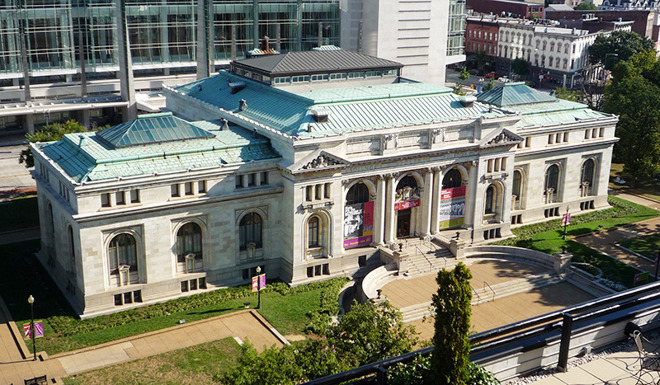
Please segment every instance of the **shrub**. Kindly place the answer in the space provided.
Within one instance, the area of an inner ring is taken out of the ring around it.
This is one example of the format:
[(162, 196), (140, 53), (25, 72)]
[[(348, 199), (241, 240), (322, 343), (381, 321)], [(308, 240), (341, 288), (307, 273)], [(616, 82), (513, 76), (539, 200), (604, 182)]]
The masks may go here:
[[(423, 379), (431, 371), (431, 355), (427, 356), (418, 355), (410, 362), (396, 365), (388, 368), (388, 384), (393, 385), (401, 385), (418, 384), (422, 383)], [(471, 362), (469, 364), (469, 378), (467, 382), (468, 385), (499, 385), (500, 381), (491, 373), (485, 369)]]

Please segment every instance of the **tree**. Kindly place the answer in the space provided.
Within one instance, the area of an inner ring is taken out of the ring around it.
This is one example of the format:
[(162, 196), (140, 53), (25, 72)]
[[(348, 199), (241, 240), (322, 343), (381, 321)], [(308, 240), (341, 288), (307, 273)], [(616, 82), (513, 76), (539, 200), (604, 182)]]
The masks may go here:
[(598, 8), (597, 6), (592, 3), (586, 1), (582, 1), (581, 3), (577, 5), (574, 9), (577, 10), (597, 10)]
[(609, 36), (599, 35), (593, 44), (588, 49), (589, 55), (589, 59), (592, 64), (598, 64), (603, 65), (605, 69), (612, 70), (617, 62), (622, 61), (628, 61), (634, 54), (644, 51), (653, 51), (655, 46), (653, 41), (638, 34), (633, 32), (623, 31), (615, 31)]
[(374, 362), (411, 351), (417, 341), (413, 329), (403, 325), (401, 313), (387, 302), (376, 305), (369, 303), (353, 305), (350, 312), (344, 314), (338, 324), (330, 327), (327, 337), (330, 343), (335, 346), (337, 350), (343, 353), (344, 361), (351, 363), (354, 367)]
[(354, 304), (349, 312), (342, 316), (337, 324), (327, 326), (324, 333), (315, 340), (299, 341), (280, 349), (274, 348), (269, 349), (258, 355), (252, 346), (244, 347), (238, 366), (225, 376), (223, 383), (234, 385), (295, 384), (325, 376), (357, 366), (377, 361), (411, 351), (417, 342), (414, 329), (403, 325), (401, 313), (387, 302), (376, 305), (370, 302), (363, 304)]
[(464, 80), (468, 80), (470, 77), (470, 75), (466, 67), (463, 67), (459, 76), (459, 79)]
[(619, 115), (619, 121), (616, 131), (619, 142), (614, 146), (614, 157), (624, 163), (624, 171), (630, 178), (632, 186), (636, 187), (642, 182), (649, 179), (660, 170), (660, 111), (657, 107), (660, 103), (660, 62), (650, 50), (633, 55), (629, 61), (620, 63), (615, 67), (611, 84), (606, 87), (603, 111)]
[(485, 50), (478, 50), (476, 53), (476, 64), (478, 69), (481, 70), (488, 64), (488, 58), (487, 54)]
[(463, 263), (459, 263), (452, 271), (441, 270), (435, 279), (439, 286), (437, 293), (433, 295), (432, 302), (435, 309), (435, 333), (433, 339), (435, 349), (431, 359), (432, 374), (428, 377), (426, 382), (430, 384), (464, 385), (468, 383), (470, 376), (469, 363), (470, 343), (469, 339), (472, 291), (468, 281), (472, 276), (470, 271)]
[[(63, 135), (70, 133), (83, 132), (87, 131), (84, 127), (74, 120), (68, 120), (63, 123), (54, 123), (46, 126), (33, 134), (26, 134), (27, 140), (32, 143), (39, 142), (59, 141), (65, 136)], [(34, 167), (34, 161), (32, 152), (30, 147), (26, 148), (27, 149), (22, 150), (19, 159), (19, 163), (24, 163), (26, 168)]]
[(511, 66), (511, 71), (520, 76), (526, 76), (529, 72), (531, 64), (527, 61), (521, 58), (517, 58), (512, 61)]
[(484, 92), (487, 91), (494, 89), (495, 85), (494, 84), (494, 80), (491, 78), (484, 86), (483, 90)]
[(569, 90), (565, 87), (561, 87), (560, 89), (559, 87), (554, 89), (554, 96), (558, 98), (575, 102), (581, 102), (582, 100), (582, 94), (580, 90)]

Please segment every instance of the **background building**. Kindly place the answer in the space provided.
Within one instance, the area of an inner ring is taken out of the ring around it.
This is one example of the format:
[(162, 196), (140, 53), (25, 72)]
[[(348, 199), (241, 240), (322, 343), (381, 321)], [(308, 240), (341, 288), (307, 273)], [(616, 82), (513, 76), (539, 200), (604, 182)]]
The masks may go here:
[(585, 212), (606, 207), (609, 171), (617, 117), (588, 109), (585, 105), (558, 99), (518, 83), (509, 83), (475, 97), (459, 97), (448, 87), (405, 80), (401, 63), (341, 50), (324, 50), (265, 56), (233, 62), (230, 70), (182, 86), (166, 87), (167, 106), (173, 113), (149, 114), (105, 130), (66, 135), (63, 141), (33, 144), (41, 226), (41, 262), (79, 314), (90, 316), (215, 288), (247, 283), (258, 266), (269, 275), (294, 285), (332, 277), (362, 275), (391, 256), (415, 269), (413, 254), (392, 254), (403, 240), (431, 240), (444, 255), (458, 258), (467, 246), (510, 236), (512, 227), (560, 217), (564, 212)]
[(492, 14), (500, 16), (524, 18), (529, 19), (539, 18), (543, 15), (544, 7), (543, 3), (528, 2), (511, 0), (467, 0), (467, 7), (474, 12), (488, 14)]
[(444, 85), (445, 79), (446, 65), (464, 61), (466, 5), (465, 0), (439, 0), (419, 2), (412, 2), (401, 0), (342, 0), (342, 17), (341, 48), (369, 55), (398, 61), (405, 65), (403, 76), (412, 79)]
[(31, 132), (51, 122), (73, 118), (88, 126), (111, 124), (135, 117), (137, 110), (154, 111), (165, 102), (159, 92), (164, 84), (182, 84), (213, 73), (218, 65), (226, 65), (231, 60), (245, 57), (246, 51), (261, 47), (264, 36), (269, 36), (271, 47), (281, 52), (304, 50), (323, 44), (339, 45), (339, 0), (303, 0), (290, 2), (241, 0), (229, 2), (221, 0), (171, 0), (155, 2), (146, 0), (98, 0), (90, 1), (68, 0), (5, 0), (0, 5), (0, 136), (15, 133)]

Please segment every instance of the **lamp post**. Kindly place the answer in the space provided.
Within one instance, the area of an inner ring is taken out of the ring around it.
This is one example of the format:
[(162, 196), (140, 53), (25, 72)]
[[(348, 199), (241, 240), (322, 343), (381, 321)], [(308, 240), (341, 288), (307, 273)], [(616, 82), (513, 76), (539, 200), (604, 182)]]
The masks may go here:
[(261, 309), (261, 277), (260, 279), (261, 268), (262, 267), (258, 266), (256, 268), (258, 288), (258, 302), (257, 309)]
[(37, 360), (36, 355), (35, 333), (34, 318), (33, 305), (35, 300), (33, 296), (31, 294), (28, 298), (28, 303), (30, 304), (31, 314), (31, 333), (33, 348), (33, 360), (35, 361)]

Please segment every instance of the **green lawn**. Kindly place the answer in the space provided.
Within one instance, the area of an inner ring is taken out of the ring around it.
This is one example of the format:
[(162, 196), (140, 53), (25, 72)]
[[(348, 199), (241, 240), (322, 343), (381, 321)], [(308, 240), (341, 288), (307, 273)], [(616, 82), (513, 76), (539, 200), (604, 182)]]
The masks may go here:
[[(44, 350), (51, 355), (102, 343), (176, 325), (181, 318), (189, 322), (232, 312), (243, 308), (244, 302), (249, 302), (256, 308), (257, 296), (245, 287), (206, 291), (192, 296), (86, 320), (78, 320), (44, 269), (31, 253), (39, 249), (39, 241), (29, 241), (0, 247), (0, 292), (19, 327), (30, 320), (30, 309), (26, 299), (31, 295), (35, 296), (34, 310), (36, 319), (44, 320), (45, 337), (37, 340), (37, 351)], [(291, 288), (282, 283), (269, 283), (268, 291), (262, 292), (262, 308), (259, 312), (283, 334), (302, 333), (309, 321), (308, 313), (321, 311), (321, 297), (323, 293), (336, 297), (346, 279), (335, 279)]]
[[(518, 237), (498, 242), (498, 244), (515, 246), (528, 248), (554, 254), (562, 251), (562, 246), (566, 246), (568, 252), (574, 255), (573, 261), (587, 263), (601, 269), (605, 278), (631, 288), (633, 284), (633, 279), (638, 270), (570, 239), (570, 237), (604, 229), (609, 229), (625, 224), (632, 223), (655, 217), (660, 215), (658, 211), (614, 197), (610, 197), (609, 202), (614, 208), (571, 217), (572, 225), (567, 227), (568, 240), (562, 240), (563, 230), (559, 219), (517, 228), (511, 231)], [(588, 266), (577, 266), (588, 271)]]
[(653, 259), (660, 250), (660, 234), (654, 234), (656, 235), (645, 236), (628, 240), (620, 243), (620, 245), (626, 248)]
[[(660, 182), (651, 180), (646, 182), (642, 183), (633, 190), (631, 188), (628, 184), (624, 185), (619, 185), (614, 183), (610, 183), (610, 187), (625, 192), (633, 192), (655, 200), (660, 201)], [(612, 179), (618, 176), (629, 182), (630, 177), (623, 172), (623, 164), (617, 163), (612, 163), (610, 175)]]
[(218, 384), (224, 374), (230, 370), (236, 365), (241, 352), (240, 348), (233, 338), (226, 338), (221, 340), (210, 342), (106, 368), (84, 373), (74, 376), (63, 378), (64, 385), (105, 385), (109, 384), (118, 385), (151, 384), (194, 385)]
[(0, 202), (0, 218), (11, 218), (11, 220), (0, 221), (0, 232), (8, 231), (39, 226), (39, 220), (37, 200), (37, 196), (27, 196), (3, 202)]

